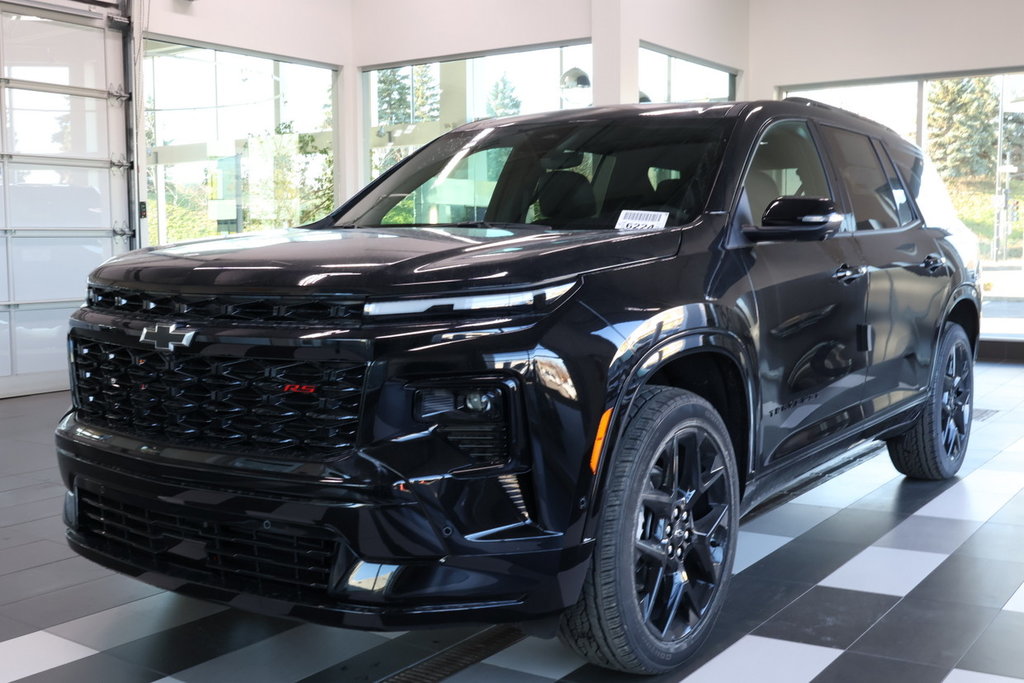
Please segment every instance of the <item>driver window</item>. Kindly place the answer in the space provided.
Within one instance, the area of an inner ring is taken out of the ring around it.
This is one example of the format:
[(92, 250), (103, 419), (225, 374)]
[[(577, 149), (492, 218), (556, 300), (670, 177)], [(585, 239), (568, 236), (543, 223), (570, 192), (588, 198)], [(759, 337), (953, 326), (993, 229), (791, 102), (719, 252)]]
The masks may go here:
[(774, 199), (784, 196), (829, 197), (830, 193), (821, 161), (805, 121), (784, 121), (772, 125), (764, 134), (758, 144), (744, 182), (744, 186), (754, 222), (760, 223), (764, 211)]

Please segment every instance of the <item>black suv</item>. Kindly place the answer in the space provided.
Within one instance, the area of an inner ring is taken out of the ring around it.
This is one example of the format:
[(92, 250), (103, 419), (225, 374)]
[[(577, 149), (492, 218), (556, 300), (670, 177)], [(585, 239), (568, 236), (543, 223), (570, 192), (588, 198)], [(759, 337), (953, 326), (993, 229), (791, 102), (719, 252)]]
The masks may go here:
[(69, 345), (74, 406), (56, 432), (69, 542), (84, 557), (159, 586), (247, 609), (354, 628), (395, 630), (440, 623), (557, 620), (561, 638), (595, 663), (632, 672), (660, 672), (681, 664), (708, 635), (729, 585), (741, 514), (859, 441), (885, 439), (897, 470), (913, 478), (938, 479), (958, 472), (969, 436), (980, 305), (977, 285), (923, 198), (938, 197), (919, 150), (879, 124), (806, 100), (705, 105), (620, 106), (470, 123), (418, 150), (325, 219), (301, 228), (136, 251), (104, 263), (91, 276), (86, 304), (72, 317)]

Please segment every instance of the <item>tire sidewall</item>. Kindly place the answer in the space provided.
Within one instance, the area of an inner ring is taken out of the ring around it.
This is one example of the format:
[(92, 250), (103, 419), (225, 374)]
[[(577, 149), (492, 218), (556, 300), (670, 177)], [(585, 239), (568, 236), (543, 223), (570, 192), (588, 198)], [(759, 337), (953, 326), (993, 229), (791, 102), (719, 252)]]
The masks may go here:
[[(624, 493), (615, 509), (606, 509), (598, 552), (602, 561), (615, 563), (615, 594), (619, 596), (618, 609), (629, 648), (648, 670), (656, 672), (672, 669), (684, 662), (706, 639), (721, 609), (730, 579), (736, 548), (739, 512), (737, 475), (734, 455), (725, 425), (710, 404), (690, 394), (682, 394), (691, 400), (677, 400), (657, 418), (652, 428), (642, 429), (633, 420), (624, 435), (619, 447), (636, 447), (638, 455), (624, 462), (619, 460), (617, 448), (615, 467), (612, 476), (626, 482)], [(644, 623), (636, 597), (634, 547), (640, 507), (638, 501), (646, 479), (662, 446), (680, 430), (689, 427), (701, 429), (714, 439), (723, 456), (730, 499), (730, 507), (728, 527), (729, 541), (722, 564), (722, 574), (704, 617), (696, 627), (676, 642), (668, 643), (656, 638)]]
[(943, 400), (942, 389), (946, 368), (951, 357), (958, 345), (962, 345), (971, 363), (970, 381), (971, 385), (968, 400), (968, 416), (973, 418), (974, 380), (974, 355), (967, 335), (961, 326), (948, 322), (944, 329), (936, 355), (931, 378), (931, 402), (929, 408), (932, 412), (931, 421), (933, 426), (928, 437), (933, 440), (932, 446), (936, 455), (935, 463), (939, 469), (941, 478), (951, 478), (960, 468), (966, 455), (973, 419), (967, 421), (963, 447), (955, 459), (948, 457), (943, 442), (943, 425), (942, 420)]

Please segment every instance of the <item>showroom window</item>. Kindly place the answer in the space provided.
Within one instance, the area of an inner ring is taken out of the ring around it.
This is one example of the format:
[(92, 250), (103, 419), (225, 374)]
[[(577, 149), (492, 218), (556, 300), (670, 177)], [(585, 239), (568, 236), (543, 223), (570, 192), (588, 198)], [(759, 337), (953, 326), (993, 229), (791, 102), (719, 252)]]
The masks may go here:
[(638, 78), (640, 102), (728, 101), (735, 99), (735, 74), (727, 70), (705, 65), (692, 60), (673, 55), (656, 48), (641, 47), (639, 51)]
[(582, 44), (372, 70), (365, 72), (364, 83), (367, 94), (367, 140), (369, 177), (373, 178), (416, 149), (456, 126), (477, 119), (589, 106), (592, 102), (592, 50), (590, 44)]
[(926, 149), (940, 178), (946, 183), (956, 214), (977, 241), (960, 252), (972, 251), (980, 265), (984, 299), (981, 331), (983, 339), (1024, 339), (1024, 148), (1024, 73), (1006, 73), (925, 80), (919, 79), (880, 83), (797, 88), (788, 88), (785, 95), (811, 98), (875, 119)]
[(334, 207), (333, 105), (335, 72), (331, 69), (218, 50), (146, 40), (144, 65), (149, 243), (158, 244), (238, 232), (250, 232), (294, 226), (320, 218)]

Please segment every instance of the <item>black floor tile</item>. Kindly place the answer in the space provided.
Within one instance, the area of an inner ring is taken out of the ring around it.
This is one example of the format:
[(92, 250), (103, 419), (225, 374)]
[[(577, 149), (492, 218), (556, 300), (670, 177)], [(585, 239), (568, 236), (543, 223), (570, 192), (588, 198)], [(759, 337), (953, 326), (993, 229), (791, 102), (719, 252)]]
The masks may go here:
[(391, 640), (303, 679), (301, 683), (334, 683), (338, 681), (357, 683), (377, 681), (451, 647), (482, 630), (479, 626), (432, 629), (428, 631), (414, 631)]
[(937, 481), (925, 481), (900, 478), (885, 484), (866, 496), (852, 504), (849, 508), (858, 509), (866, 509), (891, 512), (895, 514), (908, 515), (912, 514), (938, 495), (957, 483), (956, 479)]
[(850, 648), (851, 651), (952, 669), (999, 612), (995, 609), (962, 604), (951, 610), (951, 603), (908, 598), (902, 600)]
[(753, 631), (753, 635), (775, 638), (832, 648), (844, 649), (850, 646), (885, 614), (900, 599), (894, 596), (817, 586), (791, 604)]
[(62, 514), (63, 508), (63, 490), (55, 496), (46, 499), (14, 506), (4, 507), (0, 516), (0, 526), (11, 526), (22, 523)]
[(41, 540), (18, 546), (17, 551), (0, 553), (0, 575), (6, 574), (43, 565), (48, 563), (73, 557), (75, 553), (64, 543), (60, 543), (48, 540)]
[(36, 596), (42, 595), (111, 575), (111, 572), (78, 556), (50, 563), (41, 566), (14, 572), (0, 576), (0, 605), (5, 605)]
[(169, 675), (283, 632), (298, 625), (295, 621), (251, 614), (233, 610), (229, 610), (110, 649), (107, 653), (122, 660)]
[(4, 509), (13, 506), (21, 506), (26, 504), (62, 498), (66, 490), (62, 483), (36, 482), (28, 485), (0, 492), (0, 516), (4, 516), (11, 511)]
[(909, 515), (897, 512), (846, 508), (822, 522), (801, 536), (800, 541), (832, 541), (840, 539), (845, 543), (861, 544), (864, 548), (876, 541), (901, 523)]
[(990, 521), (983, 525), (962, 544), (955, 554), (975, 557), (1024, 563), (1024, 525), (994, 523)]
[(961, 555), (958, 550), (941, 564), (909, 593), (908, 597), (925, 600), (966, 604), (984, 607), (1001, 608), (1024, 582), (1024, 562), (1011, 562)]
[(734, 577), (730, 584), (719, 622), (720, 627), (727, 630), (736, 630), (747, 633), (766, 621), (812, 589), (814, 584), (758, 577), (745, 571)]
[(1001, 524), (1019, 525), (1024, 526), (1024, 490), (1012, 499), (989, 520), (990, 523)]
[(37, 630), (34, 626), (12, 619), (0, 615), (0, 642), (31, 633)]
[(118, 659), (103, 653), (99, 653), (18, 680), (18, 683), (85, 683), (89, 682), (116, 683), (147, 683), (164, 677), (159, 673)]
[(787, 544), (782, 548), (745, 569), (741, 574), (763, 578), (814, 584), (819, 582), (863, 550), (867, 544), (808, 539), (802, 536)]
[(957, 664), (957, 668), (997, 675), (1024, 679), (1024, 612), (1002, 611), (978, 639), (961, 661)]
[(95, 580), (66, 588), (52, 591), (23, 600), (0, 606), (0, 614), (20, 620), (40, 628), (46, 628), (129, 603), (162, 592), (160, 589), (122, 575), (112, 574)]
[(863, 683), (869, 681), (884, 683), (940, 683), (949, 675), (950, 669), (911, 662), (850, 652), (845, 652), (816, 677), (811, 683)]

